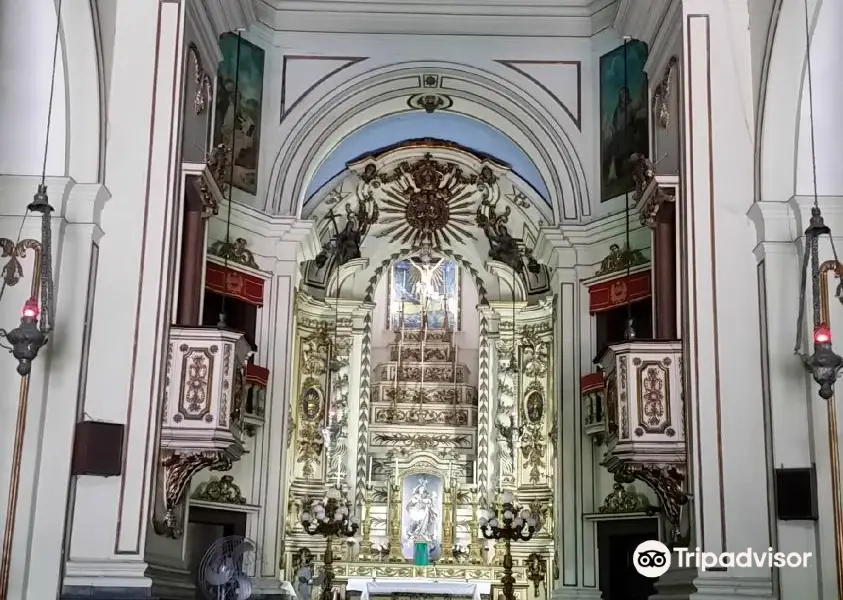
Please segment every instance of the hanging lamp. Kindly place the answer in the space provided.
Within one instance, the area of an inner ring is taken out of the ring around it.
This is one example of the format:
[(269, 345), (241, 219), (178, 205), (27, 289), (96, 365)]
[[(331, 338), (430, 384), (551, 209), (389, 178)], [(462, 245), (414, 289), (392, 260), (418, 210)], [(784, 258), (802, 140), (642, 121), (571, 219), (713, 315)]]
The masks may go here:
[[(41, 228), (39, 278), (40, 305), (39, 299), (33, 296), (24, 303), (19, 326), (9, 331), (0, 328), (0, 338), (5, 338), (7, 344), (0, 343), (0, 346), (9, 351), (18, 362), (17, 371), (22, 377), (30, 374), (32, 364), (41, 349), (48, 341), (53, 328), (53, 293), (51, 216), (54, 209), (50, 204), (47, 192), (46, 173), (54, 96), (61, 21), (62, 0), (58, 0), (56, 7), (57, 17), (53, 54), (51, 80), (48, 104), (43, 160), (40, 181), (33, 200), (28, 206), (20, 228), (21, 232), (29, 212), (41, 214)], [(7, 285), (4, 280), (0, 292), (1, 299)], [(20, 243), (20, 231), (14, 247)]]
[[(819, 241), (822, 236), (828, 236), (835, 266), (834, 270), (840, 280), (838, 257), (830, 228), (825, 224), (818, 201), (815, 136), (810, 41), (807, 8), (806, 4), (805, 24), (806, 28), (806, 73), (808, 92), (813, 194), (813, 203), (809, 225), (805, 232), (805, 245), (802, 266), (796, 339), (794, 352), (801, 356), (806, 367), (819, 387), (819, 396), (828, 401), (834, 394), (834, 386), (843, 367), (843, 358), (834, 352), (832, 344), (832, 336), (829, 324), (824, 321), (821, 309), (820, 288), (821, 272), (819, 254)], [(802, 339), (805, 315), (805, 297), (807, 292), (809, 266), (810, 268), (810, 285), (812, 297), (812, 331), (813, 351), (809, 356), (802, 352)], [(839, 281), (835, 297), (843, 303), (843, 281)]]

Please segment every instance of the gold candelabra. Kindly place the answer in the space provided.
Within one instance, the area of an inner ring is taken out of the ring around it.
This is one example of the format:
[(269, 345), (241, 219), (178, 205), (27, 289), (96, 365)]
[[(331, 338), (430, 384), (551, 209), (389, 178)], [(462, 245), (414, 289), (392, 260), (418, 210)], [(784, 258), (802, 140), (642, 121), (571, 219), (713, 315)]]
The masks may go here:
[(443, 503), (443, 531), (440, 561), (444, 563), (452, 562), (453, 558), (454, 539), (453, 530), (454, 523), (453, 514), (453, 509), (457, 501), (457, 489), (453, 481), (447, 481), (448, 489), (447, 487)]
[(469, 555), (469, 562), (472, 564), (479, 564), (483, 563), (480, 540), (477, 534), (479, 530), (478, 514), (479, 506), (479, 492), (476, 486), (472, 486), (470, 490), (471, 498), (471, 508), (469, 545), (468, 549)]
[(388, 560), (391, 562), (404, 562), (404, 557), (401, 550), (401, 537), (400, 533), (401, 523), (401, 504), (398, 480), (396, 478), (390, 485), (389, 533), (389, 553)]
[(373, 487), (371, 483), (367, 483), (365, 488), (363, 508), (362, 535), (360, 546), (359, 556), (360, 560), (367, 561), (372, 559), (371, 545), (371, 517), (372, 491)]

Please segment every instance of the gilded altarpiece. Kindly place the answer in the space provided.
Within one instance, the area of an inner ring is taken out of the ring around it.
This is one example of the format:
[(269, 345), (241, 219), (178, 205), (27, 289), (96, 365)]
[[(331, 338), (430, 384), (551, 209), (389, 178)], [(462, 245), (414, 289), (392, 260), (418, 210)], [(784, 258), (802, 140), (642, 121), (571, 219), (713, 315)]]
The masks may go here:
[(504, 491), (512, 491), (522, 504), (529, 505), (534, 513), (541, 516), (542, 529), (532, 542), (513, 545), (513, 556), (521, 556), (526, 562), (530, 554), (538, 553), (542, 563), (551, 568), (553, 559), (552, 542), (555, 528), (553, 502), (554, 452), (553, 444), (558, 426), (558, 411), (552, 400), (555, 396), (553, 381), (553, 303), (548, 300), (527, 307), (524, 302), (492, 303), (498, 318), (498, 332), (492, 353), (494, 380), (492, 396), (495, 400), (492, 407), (494, 419), (493, 444), (494, 477), (492, 484), (496, 498)]

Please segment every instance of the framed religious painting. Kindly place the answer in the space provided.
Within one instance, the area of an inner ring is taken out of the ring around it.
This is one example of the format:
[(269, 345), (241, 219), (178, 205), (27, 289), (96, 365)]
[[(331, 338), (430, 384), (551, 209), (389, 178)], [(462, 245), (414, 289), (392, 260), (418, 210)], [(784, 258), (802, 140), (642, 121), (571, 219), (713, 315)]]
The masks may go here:
[(649, 110), (647, 77), (644, 67), (648, 54), (648, 48), (644, 42), (633, 40), (602, 56), (599, 62), (600, 169), (601, 195), (602, 203), (634, 190), (631, 164), (628, 158), (635, 153), (641, 153), (649, 157)]
[(262, 100), (264, 69), (264, 50), (232, 33), (227, 33), (220, 36), (219, 43), (223, 58), (219, 64), (215, 106), (213, 134), (213, 145), (225, 144), (234, 159), (232, 186), (253, 195), (257, 193), (257, 186), (261, 125)]

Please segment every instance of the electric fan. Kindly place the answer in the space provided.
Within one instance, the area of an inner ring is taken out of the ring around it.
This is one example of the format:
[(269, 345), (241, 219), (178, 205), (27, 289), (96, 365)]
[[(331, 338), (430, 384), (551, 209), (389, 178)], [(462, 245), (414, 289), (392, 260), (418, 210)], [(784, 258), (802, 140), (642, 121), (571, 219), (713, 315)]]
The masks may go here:
[(198, 584), (207, 600), (247, 600), (252, 594), (251, 580), (248, 574), (253, 563), (255, 546), (251, 541), (241, 536), (236, 535), (222, 538), (213, 543), (206, 552), (200, 564), (198, 571)]

